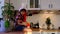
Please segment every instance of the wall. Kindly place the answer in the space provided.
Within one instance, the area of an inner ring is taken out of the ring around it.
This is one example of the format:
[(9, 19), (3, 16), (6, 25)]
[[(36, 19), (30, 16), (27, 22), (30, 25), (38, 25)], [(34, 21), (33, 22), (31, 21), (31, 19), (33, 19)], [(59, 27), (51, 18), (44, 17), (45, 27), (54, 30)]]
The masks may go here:
[[(18, 10), (23, 7), (26, 7), (27, 0), (10, 0), (10, 3), (14, 3), (13, 4), (15, 8), (15, 10)], [(5, 2), (9, 2), (9, 0), (5, 0)]]
[[(55, 28), (55, 29), (59, 29), (58, 28), (60, 25), (60, 15), (54, 14), (35, 14), (37, 15), (29, 16), (27, 17), (27, 21), (30, 22), (37, 23), (38, 20), (40, 27), (43, 27), (43, 24), (45, 24), (44, 28), (46, 28), (46, 26), (45, 22), (47, 17), (50, 17), (52, 25), (53, 23)], [(51, 28), (52, 28), (52, 27), (51, 26)]]

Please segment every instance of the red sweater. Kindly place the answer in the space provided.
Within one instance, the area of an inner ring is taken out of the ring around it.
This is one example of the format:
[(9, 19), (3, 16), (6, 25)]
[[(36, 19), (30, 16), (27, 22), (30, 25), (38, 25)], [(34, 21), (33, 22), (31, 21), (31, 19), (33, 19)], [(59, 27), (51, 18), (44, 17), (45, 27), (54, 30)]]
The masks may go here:
[(24, 17), (23, 22), (26, 22), (26, 14), (24, 14), (23, 17), (23, 19)]

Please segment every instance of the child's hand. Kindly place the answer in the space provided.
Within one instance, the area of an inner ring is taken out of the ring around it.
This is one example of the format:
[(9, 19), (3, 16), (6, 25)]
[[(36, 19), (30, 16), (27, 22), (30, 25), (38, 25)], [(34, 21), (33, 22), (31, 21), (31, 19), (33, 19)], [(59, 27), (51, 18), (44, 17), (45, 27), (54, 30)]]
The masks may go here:
[(22, 24), (26, 26), (28, 24), (26, 22), (22, 22), (24, 23)]

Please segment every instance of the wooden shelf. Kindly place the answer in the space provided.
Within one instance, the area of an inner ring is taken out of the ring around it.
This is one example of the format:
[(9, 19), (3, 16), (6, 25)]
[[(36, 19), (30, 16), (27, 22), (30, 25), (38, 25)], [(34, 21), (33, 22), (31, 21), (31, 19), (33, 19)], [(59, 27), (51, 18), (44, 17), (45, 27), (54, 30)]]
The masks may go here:
[(40, 31), (41, 30), (45, 32), (60, 32), (60, 30), (56, 29), (52, 30), (53, 29), (50, 30), (38, 28), (31, 28), (33, 32), (34, 31)]
[(40, 28), (31, 28), (33, 32), (34, 31), (40, 31)]

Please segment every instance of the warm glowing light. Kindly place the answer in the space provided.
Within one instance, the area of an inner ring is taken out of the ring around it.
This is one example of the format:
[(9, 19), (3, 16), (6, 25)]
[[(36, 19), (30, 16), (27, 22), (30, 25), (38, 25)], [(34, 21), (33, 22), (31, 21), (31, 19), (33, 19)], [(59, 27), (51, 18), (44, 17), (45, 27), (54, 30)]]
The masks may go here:
[(47, 14), (53, 14), (54, 12), (54, 10), (44, 10), (44, 13)]
[(48, 14), (47, 10), (46, 12), (43, 13)]
[(48, 14), (50, 13), (46, 14), (45, 13), (41, 15), (43, 16), (41, 17), (45, 18), (53, 16), (55, 14)]
[(32, 30), (29, 28), (24, 29), (27, 31), (23, 34), (32, 34)]
[(50, 12), (50, 14), (53, 14), (55, 12)]
[(27, 32), (27, 34), (32, 34), (32, 32)]

